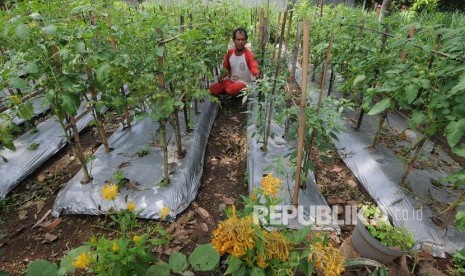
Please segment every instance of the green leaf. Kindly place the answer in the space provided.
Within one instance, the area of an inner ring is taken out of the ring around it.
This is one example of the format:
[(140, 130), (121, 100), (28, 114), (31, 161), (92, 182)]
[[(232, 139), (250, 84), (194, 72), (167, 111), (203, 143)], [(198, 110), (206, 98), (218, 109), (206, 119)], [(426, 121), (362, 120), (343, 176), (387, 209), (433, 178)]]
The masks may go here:
[(311, 231), (312, 229), (312, 225), (308, 225), (294, 233), (290, 236), (288, 237), (291, 242), (296, 244), (301, 243), (307, 239), (308, 235)]
[(185, 255), (179, 252), (176, 252), (172, 254), (169, 259), (169, 265), (172, 271), (176, 273), (181, 273), (181, 272), (186, 270), (188, 267), (189, 266), (187, 262), (186, 257)]
[(57, 29), (55, 25), (48, 25), (44, 27), (41, 30), (46, 33), (50, 35), (54, 35), (55, 34)]
[(39, 275), (48, 276), (57, 275), (58, 271), (57, 265), (48, 261), (44, 260), (36, 260), (31, 263), (28, 267), (27, 274), (29, 276), (41, 276)]
[(464, 232), (465, 230), (465, 211), (458, 211), (456, 215), (456, 225), (458, 230), (462, 232)]
[(15, 29), (15, 34), (18, 36), (23, 39), (28, 39), (29, 37), (29, 27), (22, 23), (20, 23)]
[(234, 275), (241, 270), (242, 267), (244, 267), (244, 264), (241, 259), (235, 257), (231, 255), (228, 258), (228, 267), (224, 275), (232, 274)]
[(62, 101), (61, 106), (62, 110), (68, 113), (73, 115), (76, 114), (77, 108), (79, 107), (80, 103), (79, 98), (77, 95), (71, 94), (64, 94), (66, 95), (62, 95)]
[(348, 258), (344, 260), (344, 267), (346, 268), (354, 266), (365, 266), (378, 267), (382, 267), (382, 264), (374, 260), (365, 258)]
[(418, 94), (419, 88), (416, 84), (410, 84), (405, 87), (405, 93), (406, 99), (408, 104), (411, 104), (416, 98)]
[(368, 113), (367, 115), (375, 115), (380, 113), (384, 111), (388, 108), (389, 108), (391, 104), (391, 100), (389, 98), (385, 98), (387, 99), (384, 99), (375, 104), (372, 108)]
[(157, 264), (150, 267), (149, 268), (146, 272), (145, 276), (169, 276), (170, 274), (170, 267), (167, 263), (161, 262)]
[(426, 118), (426, 116), (421, 112), (414, 110), (412, 116), (410, 119), (408, 123), (409, 127), (413, 129), (417, 128), (417, 127), (423, 123)]
[(460, 80), (458, 84), (453, 87), (450, 91), (450, 95), (453, 95), (460, 91), (465, 90), (465, 74), (462, 74), (460, 78)]
[(459, 143), (465, 132), (465, 118), (463, 118), (457, 121), (452, 121), (447, 125), (446, 132), (446, 136), (448, 143), (450, 147), (454, 147)]
[(251, 276), (264, 276), (266, 275), (264, 270), (258, 267), (254, 267), (251, 272)]
[(202, 245), (198, 245), (194, 250), (189, 257), (189, 262), (196, 271), (210, 271), (214, 269), (219, 264), (220, 256), (218, 252), (214, 249), (211, 243)]
[(363, 82), (366, 78), (366, 76), (364, 75), (361, 75), (357, 76), (353, 82), (352, 87), (354, 87), (361, 82)]
[(87, 253), (91, 250), (89, 245), (84, 245), (79, 247), (78, 247), (68, 252), (61, 260), (60, 264), (60, 268), (58, 271), (58, 275), (62, 276), (74, 271), (75, 269), (73, 265), (72, 264), (73, 259), (74, 259), (80, 255), (85, 252)]
[(33, 106), (31, 102), (30, 101), (26, 101), (18, 106), (18, 117), (26, 120), (30, 120), (33, 116)]
[(163, 46), (159, 46), (159, 48), (158, 46), (155, 52), (158, 57), (162, 57), (164, 55), (165, 49)]
[(37, 63), (32, 62), (28, 62), (28, 63), (24, 68), (25, 72), (32, 74), (34, 74), (38, 72), (38, 68), (36, 64)]
[(14, 76), (8, 79), (8, 83), (15, 88), (20, 89), (26, 89), (28, 86), (26, 81), (18, 77)]
[(325, 155), (321, 155), (321, 157), (320, 157), (323, 163), (324, 162), (326, 164), (332, 164), (333, 162), (333, 160), (329, 157)]
[(80, 54), (81, 52), (81, 54), (86, 52), (86, 47), (84, 42), (81, 41), (77, 43), (76, 45), (76, 49)]
[(461, 146), (463, 147), (455, 147), (451, 149), (453, 153), (463, 157), (465, 157), (465, 147)]
[(108, 73), (111, 68), (112, 67), (108, 64), (104, 64), (100, 66), (96, 71), (97, 80), (101, 82), (103, 81), (108, 74)]

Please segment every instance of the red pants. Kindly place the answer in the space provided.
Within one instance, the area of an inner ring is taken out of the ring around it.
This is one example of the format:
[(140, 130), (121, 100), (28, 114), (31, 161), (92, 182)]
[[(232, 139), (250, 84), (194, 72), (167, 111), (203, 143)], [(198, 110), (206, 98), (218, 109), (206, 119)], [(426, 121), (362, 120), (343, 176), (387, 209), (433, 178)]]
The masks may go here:
[(231, 96), (237, 96), (240, 92), (240, 90), (244, 89), (246, 86), (246, 84), (242, 82), (233, 82), (229, 79), (226, 79), (221, 82), (219, 82), (213, 83), (210, 87), (210, 91), (212, 95), (218, 96), (225, 93)]

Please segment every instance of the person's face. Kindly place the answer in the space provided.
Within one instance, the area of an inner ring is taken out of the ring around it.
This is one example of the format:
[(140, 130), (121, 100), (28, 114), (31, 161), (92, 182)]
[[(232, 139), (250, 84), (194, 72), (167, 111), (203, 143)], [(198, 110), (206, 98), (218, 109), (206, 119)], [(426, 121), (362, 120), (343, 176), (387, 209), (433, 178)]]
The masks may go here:
[(234, 39), (235, 47), (236, 49), (240, 50), (244, 49), (245, 45), (247, 41), (245, 37), (245, 34), (240, 32), (237, 32)]

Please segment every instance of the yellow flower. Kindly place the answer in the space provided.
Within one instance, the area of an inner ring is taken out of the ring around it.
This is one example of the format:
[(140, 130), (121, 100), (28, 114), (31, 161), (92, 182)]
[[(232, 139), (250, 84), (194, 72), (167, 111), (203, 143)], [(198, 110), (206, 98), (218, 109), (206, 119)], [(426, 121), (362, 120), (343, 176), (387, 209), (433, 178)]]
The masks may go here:
[(129, 202), (126, 207), (126, 210), (127, 208), (130, 212), (134, 212), (135, 208), (136, 208), (136, 204), (133, 202)]
[(273, 197), (277, 197), (277, 195), (281, 189), (282, 181), (278, 178), (273, 177), (272, 173), (268, 174), (264, 177), (262, 179), (261, 187), (265, 195)]
[(319, 242), (316, 242), (312, 247), (312, 252), (308, 256), (308, 260), (314, 262), (315, 269), (323, 271), (323, 275), (330, 276), (337, 276), (343, 274), (344, 268), (343, 264), (344, 262), (344, 258), (336, 247), (335, 249), (330, 243), (326, 246)]
[(115, 242), (113, 242), (113, 247), (112, 248), (114, 252), (117, 252), (119, 249), (118, 244)]
[(92, 236), (90, 241), (92, 245), (93, 244), (96, 244), (97, 242), (97, 240), (95, 236)]
[(258, 266), (263, 269), (265, 269), (268, 265), (266, 261), (266, 257), (262, 254), (260, 254), (259, 256), (258, 254), (257, 261), (257, 266)]
[(117, 185), (111, 183), (104, 185), (104, 186), (102, 190), (102, 195), (103, 199), (108, 200), (115, 200), (118, 195), (118, 189)]
[(243, 218), (238, 218), (235, 214), (235, 209), (233, 209), (233, 216), (223, 222), (219, 223), (218, 229), (214, 230), (213, 233), (212, 246), (222, 255), (228, 253), (236, 257), (240, 257), (246, 254), (246, 250), (251, 249), (255, 246), (256, 235), (253, 226), (253, 218), (250, 216)]
[(165, 206), (165, 207), (162, 208), (160, 212), (160, 219), (164, 219), (170, 214), (170, 210), (169, 208)]
[(88, 267), (89, 263), (91, 257), (85, 252), (82, 253), (82, 254), (75, 258), (72, 264), (75, 268), (81, 269), (85, 269)]
[(267, 260), (273, 259), (277, 259), (285, 262), (289, 259), (290, 255), (291, 248), (291, 244), (280, 232), (276, 231), (269, 232), (265, 231), (263, 237), (264, 235), (264, 240), (262, 245), (265, 251), (265, 256)]
[(257, 196), (254, 192), (251, 196), (251, 200), (254, 201), (258, 200), (257, 199)]
[(135, 235), (133, 238), (133, 241), (137, 243), (140, 239), (140, 236), (139, 235)]

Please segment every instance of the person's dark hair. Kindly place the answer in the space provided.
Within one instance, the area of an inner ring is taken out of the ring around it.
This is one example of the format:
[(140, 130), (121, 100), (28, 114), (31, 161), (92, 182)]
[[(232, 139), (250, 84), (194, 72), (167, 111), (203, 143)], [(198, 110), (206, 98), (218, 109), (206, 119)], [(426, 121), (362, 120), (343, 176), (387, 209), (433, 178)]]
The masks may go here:
[(235, 39), (236, 38), (236, 34), (239, 33), (243, 33), (245, 36), (246, 41), (248, 38), (248, 36), (246, 30), (243, 28), (237, 28), (237, 29), (233, 31), (233, 39)]

